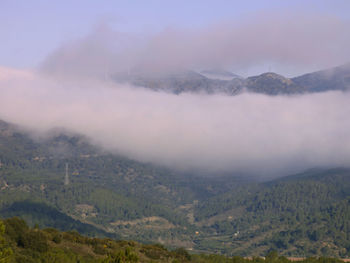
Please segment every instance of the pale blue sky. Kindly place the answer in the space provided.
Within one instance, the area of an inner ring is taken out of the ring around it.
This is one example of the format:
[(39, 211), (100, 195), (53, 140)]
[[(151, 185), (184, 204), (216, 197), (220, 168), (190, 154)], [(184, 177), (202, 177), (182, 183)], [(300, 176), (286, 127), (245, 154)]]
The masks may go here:
[(317, 0), (304, 1), (300, 0), (282, 1), (241, 1), (217, 0), (213, 1), (205, 0), (178, 0), (174, 1), (158, 0), (139, 1), (133, 0), (126, 1), (90, 0), (62, 0), (58, 1), (36, 0), (0, 0), (0, 65), (21, 68), (28, 68), (36, 66), (48, 54), (63, 43), (88, 34), (94, 26), (102, 22), (108, 23), (113, 29), (126, 32), (146, 33), (159, 31), (167, 27), (195, 28), (230, 20), (261, 12), (277, 12), (290, 10), (316, 14), (325, 14), (349, 20), (350, 8), (350, 1), (344, 0), (323, 1)]

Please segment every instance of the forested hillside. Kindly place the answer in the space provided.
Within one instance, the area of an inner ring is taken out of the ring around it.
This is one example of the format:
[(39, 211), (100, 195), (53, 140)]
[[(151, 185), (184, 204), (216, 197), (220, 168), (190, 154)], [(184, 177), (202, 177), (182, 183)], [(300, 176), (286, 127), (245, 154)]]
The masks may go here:
[[(256, 256), (265, 254), (272, 249), (279, 251), (280, 255), (295, 256), (310, 256), (319, 255), (339, 257), (350, 257), (350, 170), (345, 168), (329, 169), (313, 169), (300, 174), (261, 183), (241, 176), (219, 176), (207, 177), (181, 173), (153, 165), (138, 162), (106, 152), (90, 145), (87, 139), (79, 135), (60, 132), (39, 140), (35, 139), (11, 124), (0, 122), (0, 217), (5, 218), (19, 216), (27, 221), (30, 226), (54, 227), (64, 231), (75, 230), (84, 235), (160, 243), (172, 248), (183, 247), (196, 251), (222, 253), (228, 255)], [(66, 173), (69, 179), (65, 183)]]
[[(183, 248), (180, 248), (170, 251), (160, 244), (142, 244), (132, 241), (118, 241), (108, 238), (91, 238), (81, 235), (75, 231), (62, 232), (52, 228), (41, 229), (37, 227), (33, 228), (28, 227), (25, 221), (18, 218), (11, 218), (0, 222), (0, 262), (10, 263), (19, 262), (32, 263), (36, 262), (49, 263), (82, 263), (86, 262), (107, 263), (122, 262), (126, 263), (139, 262), (167, 262), (178, 263), (182, 262), (213, 263), (249, 263), (292, 262), (285, 257), (279, 256), (276, 251), (271, 251), (263, 258), (259, 257), (253, 258), (243, 258), (238, 256), (230, 257), (212, 254), (191, 254)], [(306, 258), (299, 261), (302, 263), (340, 263), (344, 261), (338, 259), (326, 258)]]
[[(209, 199), (197, 208), (196, 219), (200, 222), (211, 221), (206, 218), (218, 218), (209, 225), (215, 229), (216, 233), (223, 236), (228, 235), (221, 241), (233, 243), (236, 251), (248, 251), (252, 253), (263, 249), (274, 248), (290, 255), (335, 254), (348, 255), (350, 246), (349, 238), (350, 234), (350, 172), (346, 169), (335, 169), (326, 171), (320, 170), (312, 170), (302, 174), (288, 177), (241, 190), (224, 194)], [(220, 219), (219, 215), (227, 216)], [(199, 242), (208, 242), (206, 239)]]

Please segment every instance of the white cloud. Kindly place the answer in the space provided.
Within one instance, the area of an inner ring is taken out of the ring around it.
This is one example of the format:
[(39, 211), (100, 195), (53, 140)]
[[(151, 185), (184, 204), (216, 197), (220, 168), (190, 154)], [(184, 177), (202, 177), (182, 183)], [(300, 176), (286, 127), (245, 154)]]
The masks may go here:
[[(18, 72), (0, 79), (0, 119), (16, 123), (38, 132), (44, 132), (56, 127), (62, 127), (88, 136), (94, 144), (101, 145), (107, 149), (141, 161), (149, 161), (168, 166), (184, 169), (196, 169), (210, 171), (241, 171), (260, 174), (282, 174), (316, 166), (341, 166), (350, 164), (350, 114), (349, 93), (331, 92), (290, 97), (278, 96), (273, 97), (247, 93), (232, 97), (220, 95), (203, 95), (183, 94), (179, 96), (96, 81), (81, 81), (54, 80), (35, 73)], [(6, 76), (2, 68), (0, 76)]]
[(53, 52), (42, 64), (43, 71), (56, 75), (73, 76), (96, 76), (131, 69), (146, 73), (157, 74), (184, 69), (228, 67), (239, 73), (263, 66), (272, 65), (274, 70), (280, 73), (285, 73), (286, 69), (290, 71), (290, 75), (307, 70), (321, 69), (345, 63), (350, 61), (350, 54), (347, 49), (350, 45), (349, 21), (329, 16), (319, 16), (303, 13), (293, 14), (279, 13), (265, 13), (247, 17), (239, 21), (235, 20), (216, 24), (201, 29), (191, 30), (168, 28), (157, 34), (142, 36), (113, 31), (107, 26), (100, 26), (88, 36), (65, 45)]

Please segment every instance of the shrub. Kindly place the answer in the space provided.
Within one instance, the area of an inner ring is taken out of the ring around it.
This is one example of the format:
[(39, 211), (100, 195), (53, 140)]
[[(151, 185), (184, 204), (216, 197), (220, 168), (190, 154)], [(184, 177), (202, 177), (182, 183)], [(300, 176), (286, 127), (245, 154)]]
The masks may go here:
[(191, 256), (186, 249), (182, 248), (179, 248), (173, 251), (176, 257), (180, 259), (189, 260), (187, 261), (191, 260)]
[(23, 247), (24, 248), (32, 249), (32, 250), (40, 252), (45, 252), (48, 250), (48, 246), (46, 237), (41, 231), (37, 230), (30, 230), (21, 236), (18, 245)]

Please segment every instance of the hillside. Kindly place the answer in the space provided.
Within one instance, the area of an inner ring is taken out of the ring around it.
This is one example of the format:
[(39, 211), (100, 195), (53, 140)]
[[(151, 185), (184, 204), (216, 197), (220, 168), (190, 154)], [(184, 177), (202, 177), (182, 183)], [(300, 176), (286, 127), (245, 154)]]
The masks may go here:
[[(288, 255), (336, 254), (345, 255), (349, 254), (350, 212), (350, 171), (346, 169), (334, 169), (332, 170), (312, 170), (305, 173), (284, 178), (261, 184), (253, 188), (227, 193), (211, 198), (197, 208), (197, 221), (205, 223), (209, 221), (208, 226), (216, 229), (216, 233), (211, 239), (211, 244), (216, 245), (217, 249), (222, 248), (218, 241), (232, 243), (231, 248), (235, 251), (243, 251), (253, 253), (271, 248), (281, 251)], [(204, 243), (207, 247), (208, 239), (198, 239), (199, 244)], [(217, 218), (210, 222), (209, 218)]]
[(330, 90), (348, 90), (350, 86), (350, 65), (349, 63), (342, 66), (337, 67), (316, 72), (303, 75), (292, 79), (295, 84), (305, 87), (306, 90), (310, 92), (320, 92)]
[(238, 94), (241, 90), (244, 81), (239, 78), (223, 79), (205, 77), (206, 74), (203, 75), (194, 71), (185, 71), (176, 73), (152, 76), (135, 73), (131, 74), (116, 74), (112, 77), (116, 82), (129, 83), (135, 86), (144, 87), (156, 91), (160, 91), (178, 94), (186, 92), (193, 93), (204, 93), (208, 94), (221, 93), (232, 95)]
[[(54, 227), (64, 231), (77, 230), (84, 235), (126, 239), (144, 242), (158, 242), (170, 247), (184, 247), (196, 251), (241, 255), (264, 255), (272, 249), (278, 250), (282, 255), (293, 256), (312, 256), (319, 255), (339, 257), (350, 256), (350, 170), (345, 168), (329, 169), (313, 169), (301, 174), (284, 177), (267, 182), (257, 182), (247, 178), (232, 175), (207, 177), (181, 173), (150, 164), (146, 164), (108, 153), (89, 144), (88, 139), (78, 135), (54, 132), (51, 136), (39, 140), (33, 138), (14, 125), (0, 122), (0, 217), (5, 218), (16, 216), (22, 217), (33, 227), (36, 223), (41, 227)], [(68, 164), (69, 184), (65, 184), (66, 164)]]
[[(171, 251), (159, 244), (142, 244), (132, 241), (118, 241), (107, 238), (91, 238), (83, 236), (75, 231), (62, 232), (52, 228), (39, 229), (38, 227), (30, 228), (27, 226), (26, 222), (18, 218), (11, 218), (0, 222), (0, 261), (8, 263), (13, 262), (24, 262), (29, 263), (33, 262), (64, 263), (77, 262), (81, 263), (88, 262), (110, 263), (115, 262), (170, 262), (175, 263), (179, 262), (218, 263), (226, 263), (230, 262), (241, 263), (258, 262), (262, 263), (279, 262), (291, 262), (293, 261), (279, 255), (274, 251), (269, 252), (264, 258), (243, 258), (238, 256), (230, 257), (212, 254), (191, 254), (183, 248), (179, 248)], [(331, 258), (306, 258), (299, 261), (302, 263), (316, 263), (320, 262), (325, 263), (330, 262), (334, 263), (343, 262), (342, 260)]]

